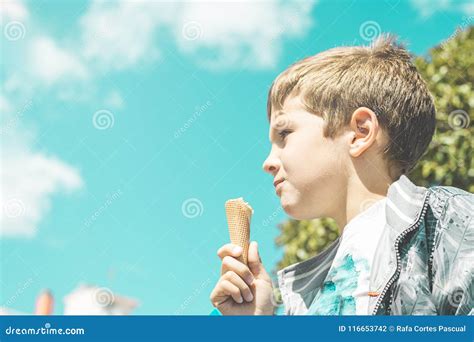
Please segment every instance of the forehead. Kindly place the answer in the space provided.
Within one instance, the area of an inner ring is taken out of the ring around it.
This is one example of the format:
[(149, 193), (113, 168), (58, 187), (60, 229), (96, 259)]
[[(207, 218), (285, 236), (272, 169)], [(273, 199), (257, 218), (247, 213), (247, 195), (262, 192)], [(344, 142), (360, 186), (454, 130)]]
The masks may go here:
[(305, 108), (299, 96), (292, 96), (288, 98), (287, 98), (284, 103), (282, 108), (276, 108), (272, 109), (271, 114), (271, 122), (273, 123), (276, 118), (284, 116), (287, 117), (291, 117), (296, 120), (296, 115), (294, 115), (298, 112), (305, 111)]

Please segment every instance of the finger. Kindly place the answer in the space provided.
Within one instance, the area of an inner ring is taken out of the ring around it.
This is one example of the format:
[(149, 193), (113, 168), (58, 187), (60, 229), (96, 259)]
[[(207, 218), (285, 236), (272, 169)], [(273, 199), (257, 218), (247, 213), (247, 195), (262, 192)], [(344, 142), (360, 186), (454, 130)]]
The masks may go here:
[(256, 241), (252, 241), (249, 246), (248, 257), (248, 265), (250, 270), (254, 275), (256, 277), (263, 277), (268, 279), (270, 277), (269, 276), (264, 267), (261, 260), (258, 250), (258, 244)]
[(222, 291), (220, 287), (220, 283), (218, 283), (214, 288), (211, 293), (210, 296), (210, 300), (213, 306), (216, 307), (226, 300), (225, 295)]
[(224, 274), (223, 278), (229, 281), (233, 284), (238, 287), (243, 297), (247, 302), (251, 302), (253, 299), (253, 295), (249, 287), (242, 278), (232, 271), (228, 271), (228, 272)]
[(222, 259), (221, 274), (222, 275), (229, 271), (233, 271), (241, 277), (249, 286), (252, 285), (252, 284), (254, 280), (254, 276), (251, 272), (249, 268), (243, 263), (232, 257), (228, 256), (227, 256)]
[(212, 291), (210, 296), (210, 300), (213, 306), (217, 308), (218, 306), (229, 299), (229, 295), (228, 295), (223, 291), (220, 279)]
[(240, 303), (238, 304), (243, 303), (243, 299), (241, 295), (240, 291), (238, 287), (227, 280), (222, 280), (220, 283), (220, 287), (222, 292), (226, 295), (231, 296), (235, 302)]
[(232, 256), (236, 258), (240, 256), (241, 255), (243, 251), (242, 247), (239, 246), (231, 243), (224, 245), (218, 249), (217, 254), (220, 258), (221, 259), (222, 259), (226, 256)]

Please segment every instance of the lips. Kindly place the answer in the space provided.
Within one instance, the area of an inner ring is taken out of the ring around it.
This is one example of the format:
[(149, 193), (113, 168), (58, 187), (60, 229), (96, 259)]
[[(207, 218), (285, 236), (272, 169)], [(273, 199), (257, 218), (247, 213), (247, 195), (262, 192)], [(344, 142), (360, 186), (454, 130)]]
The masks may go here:
[(278, 182), (275, 182), (276, 184), (275, 188), (275, 192), (277, 196), (281, 196), (283, 185), (284, 180), (282, 180)]
[(283, 182), (285, 180), (283, 179), (277, 179), (279, 180), (275, 180), (273, 184), (275, 188), (278, 184), (279, 184)]

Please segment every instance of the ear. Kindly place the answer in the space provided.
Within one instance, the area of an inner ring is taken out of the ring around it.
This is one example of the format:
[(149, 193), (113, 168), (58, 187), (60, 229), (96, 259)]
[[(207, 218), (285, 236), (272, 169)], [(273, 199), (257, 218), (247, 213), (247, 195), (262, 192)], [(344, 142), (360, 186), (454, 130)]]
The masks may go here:
[(353, 113), (351, 119), (350, 125), (350, 129), (353, 137), (351, 141), (350, 146), (349, 152), (352, 157), (358, 157), (373, 144), (375, 140), (378, 133), (379, 127), (378, 120), (376, 115), (371, 109), (364, 107), (358, 107)]

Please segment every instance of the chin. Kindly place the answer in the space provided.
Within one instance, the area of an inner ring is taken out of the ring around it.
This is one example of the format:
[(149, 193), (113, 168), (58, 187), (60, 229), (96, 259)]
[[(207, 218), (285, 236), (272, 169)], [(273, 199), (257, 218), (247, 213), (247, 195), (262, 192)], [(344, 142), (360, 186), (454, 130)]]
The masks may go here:
[(282, 205), (283, 210), (292, 218), (296, 220), (311, 220), (317, 218), (315, 215), (307, 212), (302, 208), (296, 204), (292, 204), (287, 202), (282, 201), (281, 205)]

